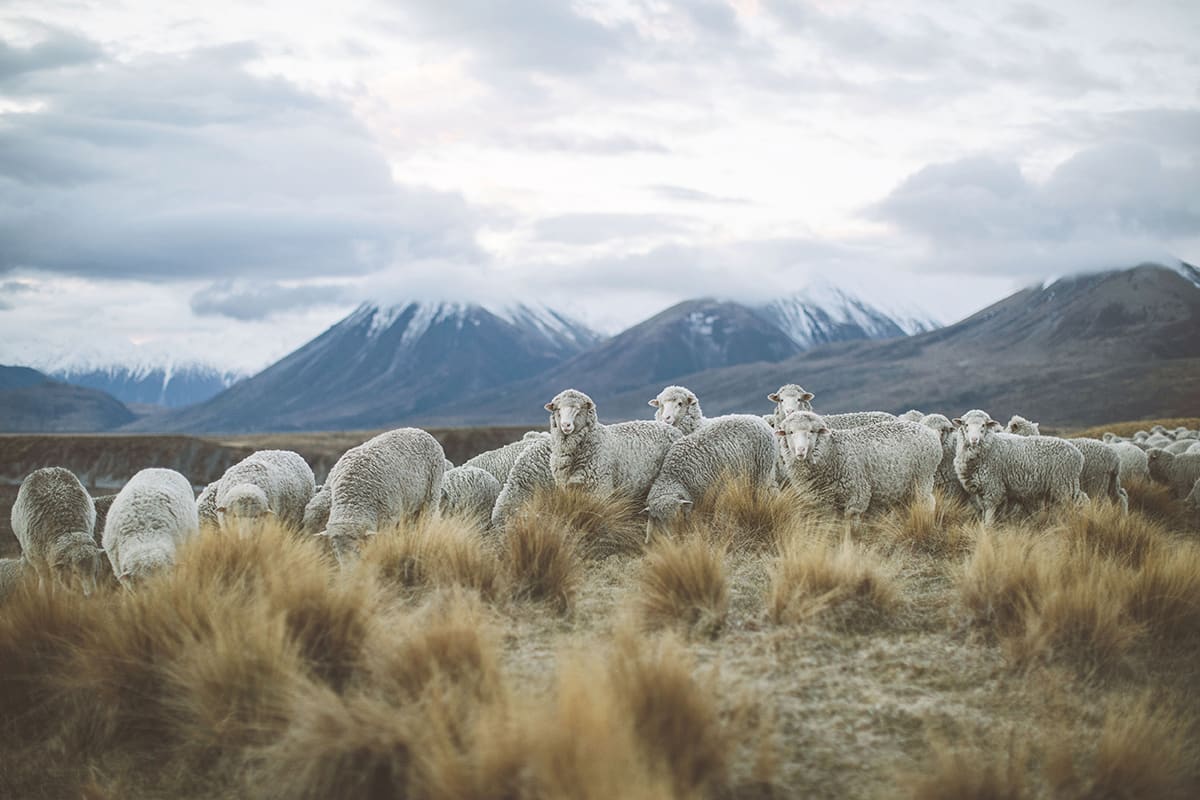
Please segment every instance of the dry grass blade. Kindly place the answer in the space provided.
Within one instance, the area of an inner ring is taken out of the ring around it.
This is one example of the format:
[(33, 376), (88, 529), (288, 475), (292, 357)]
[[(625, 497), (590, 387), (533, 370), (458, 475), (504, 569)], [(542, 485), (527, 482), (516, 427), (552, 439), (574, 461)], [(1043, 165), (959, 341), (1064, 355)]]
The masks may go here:
[(561, 612), (569, 611), (582, 579), (582, 565), (576, 549), (576, 532), (559, 518), (540, 516), (528, 505), (507, 523), (504, 533), (503, 556), (508, 572), (508, 585), (514, 599), (548, 602)]
[(660, 538), (651, 546), (643, 560), (635, 588), (634, 602), (643, 621), (650, 627), (665, 627), (678, 626), (701, 635), (716, 635), (723, 626), (728, 613), (729, 597), (728, 571), (724, 551), (699, 537), (680, 540)]

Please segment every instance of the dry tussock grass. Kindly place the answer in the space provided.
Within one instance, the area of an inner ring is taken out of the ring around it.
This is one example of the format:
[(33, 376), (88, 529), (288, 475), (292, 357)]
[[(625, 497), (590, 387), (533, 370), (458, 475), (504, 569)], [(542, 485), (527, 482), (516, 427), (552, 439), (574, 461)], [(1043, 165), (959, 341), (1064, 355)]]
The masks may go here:
[(539, 491), (527, 502), (518, 515), (528, 521), (532, 518), (546, 521), (570, 531), (577, 553), (585, 559), (599, 559), (614, 555), (637, 555), (642, 551), (645, 534), (645, 524), (640, 508), (631, 498), (619, 493), (598, 496), (573, 488)]
[(1149, 480), (1131, 480), (1121, 485), (1127, 490), (1130, 512), (1135, 511), (1174, 530), (1186, 530), (1188, 526), (1184, 507), (1174, 496), (1169, 486)]
[(570, 609), (583, 577), (583, 564), (578, 553), (576, 531), (559, 518), (540, 516), (527, 506), (509, 520), (504, 529), (503, 556), (508, 571), (510, 591), (515, 599), (545, 602), (564, 613)]
[(758, 487), (742, 476), (726, 476), (702, 497), (690, 515), (677, 523), (678, 535), (700, 535), (734, 553), (752, 553), (775, 552), (794, 528), (805, 520), (822, 515), (822, 510), (814, 506), (801, 494), (790, 488), (779, 490)]
[(775, 624), (791, 624), (809, 621), (818, 617), (828, 624), (849, 629), (862, 629), (876, 626), (894, 616), (901, 609), (902, 593), (893, 568), (872, 551), (845, 536), (839, 544), (831, 544), (825, 536), (797, 538), (785, 543), (770, 570), (766, 603), (768, 616)]
[(355, 569), (366, 571), (386, 590), (405, 598), (420, 596), (431, 588), (461, 587), (475, 591), (484, 599), (495, 600), (503, 594), (505, 579), (498, 557), (470, 520), (450, 518), (426, 518), (411, 526), (403, 526), (373, 536), (363, 548)]
[(634, 587), (633, 603), (645, 625), (652, 628), (677, 626), (700, 635), (716, 635), (725, 623), (729, 604), (729, 577), (724, 550), (699, 536), (683, 539), (658, 538), (647, 551)]
[(973, 542), (971, 531), (978, 516), (966, 504), (954, 498), (948, 498), (938, 493), (934, 510), (919, 504), (892, 510), (879, 519), (873, 527), (874, 536), (882, 545), (894, 548), (902, 548), (918, 554), (939, 559), (949, 559), (962, 557), (968, 553)]

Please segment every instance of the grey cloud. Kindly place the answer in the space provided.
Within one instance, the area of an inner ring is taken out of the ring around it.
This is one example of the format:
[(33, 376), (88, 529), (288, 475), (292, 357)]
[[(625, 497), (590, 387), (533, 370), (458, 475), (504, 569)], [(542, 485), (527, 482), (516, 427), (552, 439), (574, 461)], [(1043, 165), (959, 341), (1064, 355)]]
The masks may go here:
[(1142, 144), (1112, 143), (1083, 150), (1060, 164), (1042, 184), (1025, 179), (1015, 163), (986, 158), (973, 158), (927, 166), (905, 180), (867, 212), (929, 242), (940, 264), (954, 261), (963, 270), (1003, 268), (1010, 272), (1060, 270), (1067, 266), (1117, 264), (1139, 257), (1162, 257), (1173, 238), (1195, 236), (1200, 230), (1200, 199), (1193, 193), (1200, 175), (1198, 164), (1166, 166), (1155, 149)]
[(242, 45), (173, 56), (146, 57), (126, 62), (108, 60), (82, 74), (71, 69), (37, 73), (21, 84), (23, 96), (42, 100), (41, 110), (8, 116), (0, 140), (0, 273), (20, 266), (98, 277), (174, 278), (253, 274), (277, 278), (368, 273), (399, 261), (444, 258), (482, 259), (474, 232), (491, 216), (454, 194), (394, 183), (385, 155), (345, 107), (308, 94), (280, 79), (252, 77), (242, 66), (255, 49)]
[(1012, 5), (1001, 20), (1007, 24), (1029, 31), (1045, 31), (1059, 27), (1063, 21), (1061, 16), (1033, 3), (1021, 2)]
[(658, 197), (669, 200), (693, 203), (725, 205), (747, 205), (751, 202), (743, 198), (721, 196), (688, 187), (663, 184), (646, 187)]
[(305, 285), (290, 287), (274, 283), (257, 283), (247, 284), (230, 281), (221, 281), (213, 284), (193, 294), (190, 300), (190, 308), (199, 316), (222, 316), (242, 321), (265, 319), (278, 313), (306, 308), (342, 304), (346, 302), (347, 294), (341, 287), (329, 286)]
[(614, 240), (656, 237), (684, 232), (692, 228), (693, 222), (685, 217), (655, 214), (611, 213), (579, 213), (556, 216), (539, 220), (535, 226), (536, 237), (544, 241), (579, 245), (592, 244)]
[(49, 29), (42, 40), (27, 47), (15, 46), (0, 39), (0, 86), (31, 73), (67, 66), (90, 63), (99, 60), (103, 54), (101, 48), (93, 42), (64, 31)]

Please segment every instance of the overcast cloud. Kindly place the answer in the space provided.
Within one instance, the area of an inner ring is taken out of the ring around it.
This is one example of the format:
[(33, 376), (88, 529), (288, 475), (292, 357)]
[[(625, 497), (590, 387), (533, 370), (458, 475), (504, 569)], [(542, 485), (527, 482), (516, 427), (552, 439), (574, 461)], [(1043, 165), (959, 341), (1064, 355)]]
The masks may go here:
[(362, 300), (485, 300), (533, 296), (611, 330), (698, 293), (758, 301), (821, 280), (844, 282), (871, 298), (951, 321), (1026, 283), (1064, 273), (1168, 258), (1200, 260), (1200, 56), (1200, 6), (1174, 0), (1138, 4), (1018, 2), (970, 8), (946, 1), (904, 11), (882, 1), (698, 0), (693, 2), (421, 0), (401, 4), (348, 0), (334, 13), (278, 0), (250, 4), (220, 1), (183, 14), (168, 4), (10, 0), (0, 12), (0, 361), (49, 364), (85, 351), (90, 359), (166, 356), (255, 370), (311, 338)]

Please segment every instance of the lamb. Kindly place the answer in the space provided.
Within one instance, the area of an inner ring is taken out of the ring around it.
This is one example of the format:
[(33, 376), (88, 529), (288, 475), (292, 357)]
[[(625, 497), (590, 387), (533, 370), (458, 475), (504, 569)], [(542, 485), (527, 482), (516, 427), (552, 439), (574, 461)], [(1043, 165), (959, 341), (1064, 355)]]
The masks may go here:
[(785, 455), (793, 483), (812, 493), (852, 521), (869, 512), (880, 511), (909, 500), (927, 505), (931, 511), (935, 503), (933, 492), (936, 472), (942, 457), (942, 446), (938, 435), (932, 428), (916, 423), (896, 420), (847, 430), (831, 429), (818, 414), (803, 411), (790, 413), (775, 431), (786, 443)]
[(339, 564), (344, 566), (355, 556), (361, 541), (382, 529), (416, 517), (426, 510), (436, 511), (440, 500), (445, 461), (442, 447), (432, 435), (417, 428), (400, 428), (383, 433), (349, 450), (340, 457), (331, 470), (326, 483), (330, 489), (330, 508), (326, 529), (317, 535), (328, 539)]
[(199, 519), (191, 485), (187, 478), (172, 469), (149, 468), (137, 472), (120, 491), (110, 507), (101, 541), (111, 563), (113, 572), (124, 585), (136, 585), (155, 572), (174, 565), (178, 546), (199, 532)]
[(630, 495), (637, 503), (645, 498), (660, 469), (668, 450), (681, 436), (680, 431), (660, 421), (637, 421), (606, 425), (599, 422), (594, 402), (585, 394), (573, 389), (566, 389), (544, 406), (551, 414), (551, 474), (557, 487), (576, 486), (590, 492), (601, 494), (617, 491)]
[(957, 448), (956, 428), (946, 416), (935, 413), (922, 417), (921, 424), (932, 429), (938, 434), (942, 448), (942, 457), (935, 475), (934, 487), (945, 497), (968, 502), (968, 497), (965, 490), (959, 481), (954, 466), (954, 460)]
[[(780, 421), (794, 411), (813, 411), (811, 401), (814, 395), (796, 384), (788, 384), (783, 386), (776, 392), (768, 395), (768, 399), (777, 404), (772, 416), (766, 418), (772, 428), (777, 428)], [(894, 421), (897, 417), (885, 412), (849, 412), (847, 413), (822, 415), (826, 425), (832, 429), (847, 429), (886, 422)]]
[(686, 513), (706, 492), (730, 475), (745, 476), (754, 487), (774, 487), (776, 448), (771, 428), (758, 417), (749, 415), (730, 415), (709, 421), (693, 433), (678, 439), (667, 452), (660, 471), (649, 490), (646, 511), (648, 515), (646, 541), (656, 527), (665, 525), (679, 513)]
[(267, 515), (273, 515), (286, 527), (301, 528), (305, 507), (316, 490), (312, 469), (298, 453), (285, 450), (262, 450), (252, 454), (228, 469), (217, 483), (216, 498), (216, 512), (221, 529), (234, 529), (241, 535), (246, 535), (257, 521)]
[(35, 470), (22, 482), (11, 510), (12, 529), (21, 546), (24, 561), (37, 573), (41, 581), (56, 579), (65, 583), (78, 582), (85, 594), (93, 592), (104, 575), (104, 553), (96, 544), (93, 533), (96, 515), (92, 499), (74, 474), (60, 466)]
[(529, 431), (521, 439), (493, 450), (481, 453), (466, 461), (462, 466), (474, 467), (484, 469), (493, 475), (502, 486), (507, 479), (509, 474), (520, 455), (535, 442), (549, 439), (549, 433), (542, 431)]
[(463, 465), (446, 471), (443, 479), (440, 509), (443, 515), (456, 515), (475, 522), (482, 528), (486, 528), (490, 522), (491, 513), (501, 489), (499, 481), (489, 472), (481, 468)]
[(302, 522), (301, 530), (307, 534), (314, 535), (325, 529), (329, 518), (331, 496), (330, 485), (326, 480), (316, 491), (305, 507)]
[(1038, 436), (1024, 437), (1001, 432), (1001, 424), (982, 411), (973, 410), (951, 421), (957, 429), (958, 440), (954, 465), (961, 484), (987, 524), (991, 523), (998, 508), (1007, 501), (1029, 509), (1041, 502), (1062, 503), (1086, 502), (1087, 496), (1080, 489), (1079, 480), (1083, 465), (1083, 456), (1075, 446), (1059, 438)]
[(916, 422), (920, 423), (925, 419), (927, 415), (920, 411), (915, 409), (911, 409), (898, 416), (897, 419), (904, 421)]
[(1154, 481), (1168, 485), (1177, 498), (1187, 497), (1196, 480), (1200, 478), (1200, 454), (1188, 453), (1177, 455), (1161, 449), (1152, 449), (1147, 453), (1149, 473)]

